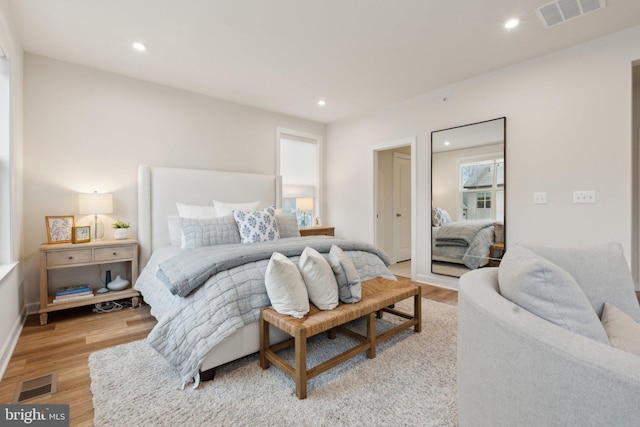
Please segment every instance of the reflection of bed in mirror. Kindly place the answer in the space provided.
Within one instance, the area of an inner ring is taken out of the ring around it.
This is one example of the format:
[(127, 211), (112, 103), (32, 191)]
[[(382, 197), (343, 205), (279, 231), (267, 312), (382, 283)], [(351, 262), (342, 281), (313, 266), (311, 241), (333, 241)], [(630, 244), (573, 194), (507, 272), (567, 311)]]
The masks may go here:
[(496, 243), (496, 229), (501, 230), (502, 223), (491, 220), (469, 220), (454, 222), (450, 220), (440, 220), (439, 218), (450, 218), (447, 212), (439, 208), (433, 208), (432, 217), (432, 261), (459, 264), (463, 265), (470, 270), (485, 266), (490, 263), (491, 253), (491, 246)]
[(505, 196), (506, 181), (505, 174), (505, 146), (506, 118), (501, 118), (432, 132), (432, 248), (432, 273), (459, 276), (470, 270), (499, 263), (496, 254), (504, 252)]

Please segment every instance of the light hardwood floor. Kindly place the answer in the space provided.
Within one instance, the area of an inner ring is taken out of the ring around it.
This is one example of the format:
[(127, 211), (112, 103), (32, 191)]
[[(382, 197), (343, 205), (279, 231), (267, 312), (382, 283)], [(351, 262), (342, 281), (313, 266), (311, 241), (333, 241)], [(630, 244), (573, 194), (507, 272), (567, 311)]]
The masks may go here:
[[(70, 426), (93, 426), (93, 411), (88, 362), (88, 358), (91, 353), (101, 349), (145, 338), (156, 322), (149, 312), (149, 306), (143, 305), (135, 309), (127, 308), (117, 312), (101, 314), (93, 313), (90, 307), (83, 307), (71, 310), (51, 313), (48, 325), (40, 326), (38, 315), (31, 315), (27, 320), (6, 371), (0, 383), (0, 403), (14, 403), (14, 395), (19, 382), (54, 373), (58, 374), (58, 393), (27, 401), (36, 404), (70, 404)], [(423, 285), (423, 297), (448, 304), (457, 305), (457, 292), (428, 285)], [(404, 281), (410, 279), (398, 278)]]

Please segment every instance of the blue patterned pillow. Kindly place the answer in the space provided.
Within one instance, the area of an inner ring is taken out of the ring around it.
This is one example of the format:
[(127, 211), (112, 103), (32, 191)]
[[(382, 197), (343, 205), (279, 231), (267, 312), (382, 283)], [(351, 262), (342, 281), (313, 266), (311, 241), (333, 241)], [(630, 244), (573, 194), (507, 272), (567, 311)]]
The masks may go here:
[(276, 240), (280, 238), (276, 223), (274, 206), (262, 210), (248, 211), (232, 211), (238, 227), (242, 243), (251, 243)]

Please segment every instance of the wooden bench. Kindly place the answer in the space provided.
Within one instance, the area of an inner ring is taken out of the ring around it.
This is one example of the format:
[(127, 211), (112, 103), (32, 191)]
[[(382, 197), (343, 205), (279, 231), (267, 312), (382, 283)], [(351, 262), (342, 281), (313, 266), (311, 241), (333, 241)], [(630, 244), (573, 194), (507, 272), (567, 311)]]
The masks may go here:
[[(260, 366), (266, 370), (271, 362), (296, 381), (296, 396), (300, 399), (306, 398), (306, 386), (308, 380), (366, 350), (368, 359), (376, 356), (376, 344), (400, 332), (413, 326), (415, 332), (421, 332), (421, 287), (408, 283), (402, 283), (382, 278), (376, 278), (362, 283), (362, 300), (354, 304), (340, 304), (335, 309), (328, 311), (321, 311), (311, 304), (310, 311), (304, 318), (300, 319), (278, 313), (271, 307), (262, 308), (260, 319)], [(307, 338), (329, 331), (329, 338), (335, 338), (337, 330), (357, 340), (358, 344), (346, 351), (308, 370), (306, 366), (306, 352)], [(387, 312), (408, 320), (376, 336), (375, 317), (382, 318), (382, 312)], [(272, 346), (269, 342), (269, 323), (294, 338)], [(351, 321), (366, 316), (366, 335), (362, 335), (341, 326)], [(413, 314), (401, 312), (390, 307), (394, 304), (410, 297), (414, 298)], [(294, 367), (276, 354), (279, 350), (295, 345)]]

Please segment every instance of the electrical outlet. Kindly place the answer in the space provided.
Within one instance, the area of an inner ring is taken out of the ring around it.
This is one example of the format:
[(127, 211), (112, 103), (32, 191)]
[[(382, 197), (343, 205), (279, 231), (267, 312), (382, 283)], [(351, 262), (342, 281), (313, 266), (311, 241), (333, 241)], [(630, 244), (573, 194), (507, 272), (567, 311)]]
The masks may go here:
[(547, 193), (545, 192), (534, 192), (533, 195), (533, 203), (536, 204), (546, 204), (547, 202)]
[(596, 204), (596, 198), (595, 191), (573, 191), (573, 204)]

